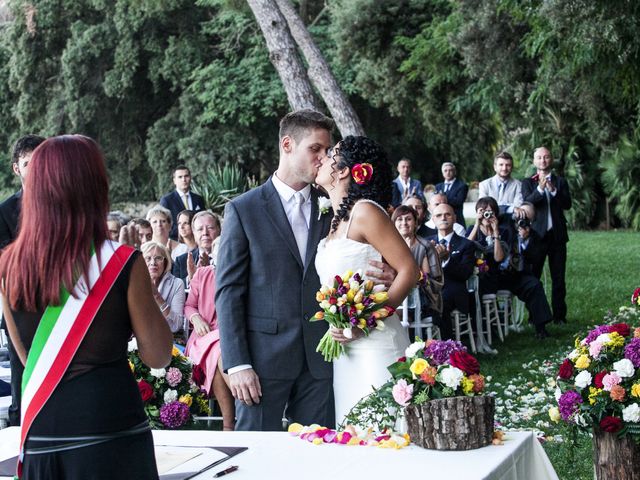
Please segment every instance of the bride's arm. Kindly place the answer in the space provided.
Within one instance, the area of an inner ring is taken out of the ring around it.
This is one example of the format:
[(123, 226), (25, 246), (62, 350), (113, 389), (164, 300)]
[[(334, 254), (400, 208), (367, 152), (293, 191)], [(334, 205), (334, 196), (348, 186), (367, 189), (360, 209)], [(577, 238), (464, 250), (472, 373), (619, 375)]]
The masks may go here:
[(353, 217), (348, 237), (355, 240), (370, 244), (381, 253), (386, 263), (398, 273), (388, 290), (389, 300), (389, 305), (395, 308), (400, 305), (419, 279), (419, 268), (406, 243), (400, 235), (388, 216), (379, 208), (369, 203), (361, 202), (352, 212)]

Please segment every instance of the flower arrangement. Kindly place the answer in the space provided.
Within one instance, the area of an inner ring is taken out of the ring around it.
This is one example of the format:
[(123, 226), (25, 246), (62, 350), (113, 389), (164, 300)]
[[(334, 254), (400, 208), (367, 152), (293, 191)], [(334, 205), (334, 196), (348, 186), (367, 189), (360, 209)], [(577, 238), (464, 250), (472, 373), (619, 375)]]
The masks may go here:
[(190, 360), (186, 357), (174, 345), (170, 364), (166, 368), (158, 369), (149, 368), (142, 361), (139, 356), (136, 339), (134, 338), (129, 342), (128, 351), (129, 365), (136, 381), (142, 398), (144, 409), (152, 428), (161, 429), (178, 429), (192, 424), (194, 415), (209, 414), (208, 402), (201, 387), (204, 377), (204, 373), (199, 366), (193, 366)]
[[(615, 433), (621, 437), (627, 435), (637, 442), (640, 442), (640, 328), (624, 322), (597, 326), (582, 339), (576, 338), (575, 347), (561, 363), (557, 375), (556, 399), (559, 406), (550, 408), (549, 415), (553, 421), (559, 422), (560, 420), (586, 430), (596, 427), (601, 431)], [(627, 315), (626, 310), (621, 310), (621, 315)]]
[(318, 220), (320, 220), (321, 216), (324, 214), (328, 213), (332, 206), (329, 198), (322, 196), (321, 195), (318, 199)]
[[(347, 338), (351, 338), (353, 328), (358, 328), (367, 336), (372, 329), (384, 330), (384, 319), (394, 312), (394, 309), (386, 305), (388, 298), (388, 294), (384, 285), (376, 285), (370, 280), (364, 280), (359, 272), (346, 271), (342, 276), (335, 276), (333, 286), (322, 286), (315, 296), (322, 311), (317, 312), (311, 321), (325, 320), (331, 327), (344, 329), (343, 333)], [(328, 330), (317, 346), (316, 351), (322, 353), (325, 360), (329, 362), (339, 357), (344, 351), (343, 345), (333, 339)]]

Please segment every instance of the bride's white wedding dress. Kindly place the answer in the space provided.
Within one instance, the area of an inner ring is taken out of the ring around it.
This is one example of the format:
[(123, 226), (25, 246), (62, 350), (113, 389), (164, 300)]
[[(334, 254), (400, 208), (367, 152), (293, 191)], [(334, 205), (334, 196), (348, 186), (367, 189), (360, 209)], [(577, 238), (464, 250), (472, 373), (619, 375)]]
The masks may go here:
[[(409, 343), (408, 333), (402, 326), (398, 317), (394, 314), (385, 320), (385, 330), (373, 330), (369, 335), (349, 343), (345, 347), (346, 353), (333, 362), (335, 407), (336, 423), (340, 424), (351, 409), (361, 398), (372, 392), (372, 386), (378, 387), (385, 383), (390, 377), (387, 367), (403, 355)], [(316, 256), (315, 265), (322, 285), (332, 285), (335, 275), (341, 275), (348, 270), (364, 272), (372, 269), (368, 260), (380, 261), (382, 256), (373, 246), (347, 238), (351, 218), (344, 238), (321, 239)], [(377, 203), (366, 200), (359, 200), (352, 209), (359, 203), (367, 201), (381, 208)]]

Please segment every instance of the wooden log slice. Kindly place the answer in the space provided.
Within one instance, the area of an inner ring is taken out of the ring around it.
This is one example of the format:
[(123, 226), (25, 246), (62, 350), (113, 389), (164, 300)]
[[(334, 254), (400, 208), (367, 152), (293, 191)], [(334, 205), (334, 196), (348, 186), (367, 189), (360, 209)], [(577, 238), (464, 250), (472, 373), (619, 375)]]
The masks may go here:
[(593, 453), (595, 472), (597, 480), (640, 480), (640, 446), (627, 436), (619, 439), (616, 434), (598, 430), (594, 431), (593, 440)]

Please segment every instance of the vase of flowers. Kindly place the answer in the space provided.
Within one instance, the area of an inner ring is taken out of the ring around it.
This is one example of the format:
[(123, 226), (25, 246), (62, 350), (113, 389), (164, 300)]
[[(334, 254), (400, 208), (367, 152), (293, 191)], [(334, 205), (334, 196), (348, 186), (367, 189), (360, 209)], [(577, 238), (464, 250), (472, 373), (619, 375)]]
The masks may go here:
[[(597, 480), (625, 480), (629, 479), (640, 480), (640, 382), (640, 326), (637, 305), (640, 289), (637, 289), (632, 299), (635, 307), (622, 307), (618, 317), (624, 317), (626, 321), (597, 326), (582, 339), (577, 338), (574, 347), (558, 368), (556, 397), (559, 406), (550, 409), (550, 417), (555, 421), (563, 421), (580, 429), (593, 431), (594, 461)], [(614, 316), (613, 321), (620, 319)]]
[(479, 363), (460, 342), (449, 340), (443, 341), (430, 340), (426, 342), (418, 341), (409, 346), (403, 357), (389, 367), (392, 377), (392, 395), (396, 403), (404, 408), (409, 434), (413, 443), (425, 448), (443, 450), (465, 450), (479, 448), (490, 444), (493, 438), (494, 416), (495, 407), (493, 397), (482, 395), (484, 388), (484, 378), (480, 373)]
[(129, 342), (128, 349), (129, 365), (139, 388), (145, 412), (153, 429), (177, 429), (187, 427), (193, 423), (195, 415), (209, 415), (208, 402), (201, 387), (205, 375), (198, 366), (193, 366), (190, 360), (182, 354), (177, 347), (173, 347), (171, 362), (166, 368), (158, 369), (152, 369), (145, 365), (140, 358), (135, 337)]

